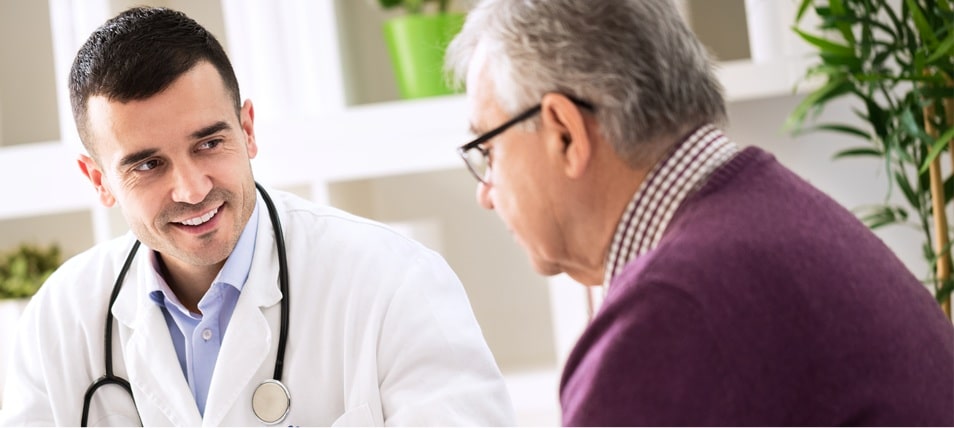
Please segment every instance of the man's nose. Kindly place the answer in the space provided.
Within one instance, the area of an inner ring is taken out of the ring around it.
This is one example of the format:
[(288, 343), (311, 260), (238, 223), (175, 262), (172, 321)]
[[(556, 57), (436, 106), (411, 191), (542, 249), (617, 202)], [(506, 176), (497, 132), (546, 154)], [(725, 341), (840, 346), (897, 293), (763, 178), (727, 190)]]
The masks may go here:
[(484, 208), (489, 210), (493, 210), (494, 208), (492, 200), (490, 196), (490, 185), (483, 182), (478, 182), (476, 190), (476, 197), (478, 204)]
[(175, 168), (174, 179), (175, 180), (172, 197), (175, 202), (179, 202), (191, 204), (197, 204), (203, 202), (213, 186), (212, 180), (202, 169), (190, 164), (191, 165), (180, 165)]

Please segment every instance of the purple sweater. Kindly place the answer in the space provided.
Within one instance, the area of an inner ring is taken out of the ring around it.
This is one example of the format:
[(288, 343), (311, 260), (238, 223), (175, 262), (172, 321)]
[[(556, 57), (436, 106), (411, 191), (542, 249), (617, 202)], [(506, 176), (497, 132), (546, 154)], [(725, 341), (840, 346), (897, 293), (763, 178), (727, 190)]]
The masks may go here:
[(875, 235), (841, 206), (779, 164), (769, 153), (750, 147), (712, 173), (707, 182), (678, 209), (658, 247), (631, 262), (613, 281), (603, 305), (573, 350), (565, 366), (561, 386), (563, 425), (751, 425), (776, 426), (891, 425), (954, 425), (954, 329), (928, 291)]

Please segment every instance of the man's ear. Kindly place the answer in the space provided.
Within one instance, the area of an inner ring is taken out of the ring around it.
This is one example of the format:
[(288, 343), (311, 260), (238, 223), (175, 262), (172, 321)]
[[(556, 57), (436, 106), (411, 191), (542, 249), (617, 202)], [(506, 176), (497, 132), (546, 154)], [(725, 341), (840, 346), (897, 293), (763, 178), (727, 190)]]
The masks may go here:
[(579, 178), (585, 173), (591, 159), (594, 142), (590, 140), (586, 127), (586, 123), (581, 108), (564, 95), (553, 93), (545, 94), (541, 101), (541, 117), (545, 142), (550, 152), (560, 155), (565, 174), (571, 178)]
[(253, 159), (257, 154), (257, 145), (254, 130), (254, 109), (251, 100), (247, 99), (242, 106), (240, 113), (240, 117), (241, 127), (246, 136), (247, 151), (249, 159)]
[(103, 173), (95, 160), (88, 156), (80, 154), (77, 159), (77, 162), (84, 175), (90, 180), (98, 194), (102, 204), (107, 207), (112, 207), (116, 201), (111, 192), (103, 181)]

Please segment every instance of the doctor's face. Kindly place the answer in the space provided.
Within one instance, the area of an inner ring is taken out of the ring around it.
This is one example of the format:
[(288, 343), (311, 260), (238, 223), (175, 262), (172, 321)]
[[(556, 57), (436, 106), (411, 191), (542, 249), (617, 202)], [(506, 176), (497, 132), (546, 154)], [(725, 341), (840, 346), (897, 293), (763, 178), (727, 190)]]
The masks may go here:
[(192, 266), (219, 267), (232, 251), (254, 207), (256, 197), (250, 162), (257, 152), (253, 129), (253, 112), (251, 102), (246, 100), (237, 118), (233, 102), (216, 69), (206, 62), (200, 62), (161, 92), (149, 98), (124, 103), (97, 96), (89, 98), (87, 124), (96, 160), (82, 155), (79, 165), (96, 188), (103, 204), (109, 206), (118, 203), (130, 228), (143, 243), (162, 254), (164, 262)]

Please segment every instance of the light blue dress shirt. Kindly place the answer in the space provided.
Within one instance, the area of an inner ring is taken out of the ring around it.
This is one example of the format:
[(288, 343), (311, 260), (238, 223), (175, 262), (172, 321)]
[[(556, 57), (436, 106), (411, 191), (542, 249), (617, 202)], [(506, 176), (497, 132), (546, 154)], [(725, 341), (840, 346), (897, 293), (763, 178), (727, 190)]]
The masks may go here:
[(248, 277), (254, 251), (259, 218), (259, 206), (258, 201), (235, 247), (209, 289), (197, 305), (202, 314), (191, 312), (181, 303), (161, 276), (156, 253), (152, 252), (152, 261), (156, 274), (156, 283), (149, 296), (161, 309), (170, 332), (180, 365), (191, 389), (200, 413), (204, 414), (211, 379), (224, 335), (239, 296)]

